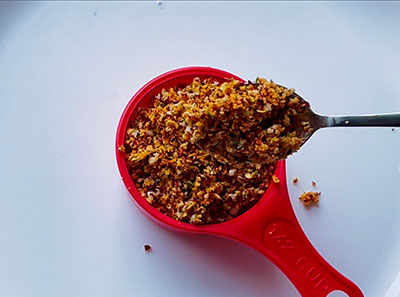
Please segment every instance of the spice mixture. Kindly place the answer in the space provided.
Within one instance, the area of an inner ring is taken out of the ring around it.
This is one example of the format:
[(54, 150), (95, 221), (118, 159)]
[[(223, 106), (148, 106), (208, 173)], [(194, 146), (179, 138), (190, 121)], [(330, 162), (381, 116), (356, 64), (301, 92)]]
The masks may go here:
[[(285, 158), (290, 154), (298, 150), (303, 140), (298, 135), (291, 121), (292, 117), (303, 112), (310, 104), (294, 95), (294, 89), (287, 89), (264, 79), (244, 83), (236, 80), (220, 83), (212, 79), (201, 80), (197, 78), (190, 84), (183, 88), (172, 88), (164, 90), (154, 98), (154, 103), (148, 108), (142, 108), (136, 120), (131, 123), (127, 130), (125, 144), (119, 148), (125, 156), (130, 175), (140, 193), (154, 207), (163, 213), (177, 220), (194, 224), (213, 224), (227, 221), (243, 213), (253, 206), (263, 195), (271, 182), (279, 183), (279, 179), (273, 175), (276, 161)], [(310, 126), (308, 122), (302, 122), (303, 131), (309, 130)]]
[(322, 193), (316, 192), (304, 192), (299, 198), (305, 205), (309, 205), (314, 203), (318, 203), (319, 202), (319, 198), (321, 194)]

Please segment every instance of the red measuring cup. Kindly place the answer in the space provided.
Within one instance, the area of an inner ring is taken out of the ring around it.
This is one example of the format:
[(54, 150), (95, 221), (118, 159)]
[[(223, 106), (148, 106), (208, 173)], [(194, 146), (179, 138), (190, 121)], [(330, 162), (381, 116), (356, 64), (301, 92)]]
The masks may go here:
[(119, 171), (123, 181), (134, 201), (145, 214), (159, 224), (173, 229), (196, 233), (202, 233), (225, 237), (241, 242), (257, 250), (270, 259), (291, 281), (303, 297), (325, 297), (331, 292), (337, 290), (345, 292), (349, 297), (363, 297), (361, 290), (351, 281), (342, 275), (325, 260), (321, 256), (312, 245), (302, 230), (293, 210), (288, 193), (286, 181), (285, 161), (278, 161), (275, 174), (281, 181), (276, 184), (272, 183), (261, 199), (248, 211), (232, 220), (218, 224), (208, 225), (194, 225), (177, 221), (163, 214), (151, 206), (140, 194), (130, 177), (123, 154), (117, 148), (124, 144), (125, 136), (128, 125), (137, 116), (139, 107), (145, 107), (150, 105), (155, 95), (165, 88), (185, 86), (191, 83), (196, 76), (202, 79), (211, 77), (221, 82), (231, 78), (243, 81), (242, 79), (228, 72), (208, 67), (189, 67), (175, 70), (165, 73), (155, 78), (142, 87), (132, 98), (126, 107), (122, 115), (118, 126), (116, 140), (116, 154)]

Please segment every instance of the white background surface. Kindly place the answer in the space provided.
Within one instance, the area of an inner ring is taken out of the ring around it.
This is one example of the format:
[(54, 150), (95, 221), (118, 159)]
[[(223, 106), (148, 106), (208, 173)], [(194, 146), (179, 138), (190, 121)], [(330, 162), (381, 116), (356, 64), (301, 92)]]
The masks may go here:
[[(193, 65), (207, 65), (230, 71), (246, 79), (254, 79), (258, 76), (270, 78), (281, 84), (295, 88), (318, 112), (328, 114), (353, 114), (400, 111), (400, 3), (290, 2), (179, 3), (81, 2), (0, 2), (0, 291), (0, 297), (92, 296), (257, 297), (299, 296), (287, 279), (265, 258), (249, 248), (227, 240), (205, 236), (176, 234), (161, 229), (143, 217), (132, 203), (119, 177), (114, 154), (115, 133), (120, 114), (135, 91), (154, 76), (178, 67)], [(325, 258), (362, 288), (366, 296), (398, 297), (400, 293), (393, 281), (400, 270), (400, 167), (400, 131), (387, 128), (350, 129), (320, 130), (300, 151), (288, 159), (288, 178), (299, 177), (298, 186), (290, 185), (291, 199), (301, 224), (313, 243)], [(320, 206), (306, 210), (296, 198), (303, 190), (312, 190), (311, 180), (316, 181), (322, 194)], [(144, 253), (143, 244), (151, 244), (154, 252)]]

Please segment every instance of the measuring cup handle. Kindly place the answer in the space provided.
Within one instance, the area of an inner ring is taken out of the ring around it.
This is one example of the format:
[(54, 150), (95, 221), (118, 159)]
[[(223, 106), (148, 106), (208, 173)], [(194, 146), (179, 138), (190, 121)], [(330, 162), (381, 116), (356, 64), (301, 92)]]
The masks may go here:
[(303, 297), (325, 297), (331, 292), (337, 290), (342, 291), (351, 297), (362, 297), (363, 293), (355, 284), (341, 274), (326, 261), (319, 254), (309, 241), (298, 223), (281, 218), (270, 221), (266, 226), (264, 233), (264, 245), (260, 251), (267, 256), (283, 271), (296, 287)]
[(263, 198), (246, 213), (242, 214), (237, 220), (232, 220), (227, 229), (223, 224), (213, 227), (213, 233), (234, 239), (249, 245), (268, 257), (290, 280), (295, 285), (302, 297), (325, 297), (333, 291), (342, 291), (350, 297), (363, 297), (362, 291), (351, 281), (344, 276), (328, 263), (315, 249), (304, 233), (297, 219), (291, 204), (287, 188), (286, 180), (285, 161), (278, 161), (275, 174), (279, 177), (280, 183), (272, 184)]
[(340, 273), (321, 256), (313, 246), (304, 233), (297, 219), (291, 204), (287, 188), (286, 180), (285, 161), (279, 161), (275, 173), (280, 180), (279, 184), (274, 184), (269, 188), (265, 198), (260, 200), (258, 204), (251, 209), (248, 214), (244, 213), (242, 220), (238, 220), (231, 232), (230, 237), (241, 241), (258, 250), (274, 262), (286, 275), (295, 286), (303, 297), (325, 297), (332, 291), (342, 291), (351, 297), (363, 297), (363, 293), (355, 284)]

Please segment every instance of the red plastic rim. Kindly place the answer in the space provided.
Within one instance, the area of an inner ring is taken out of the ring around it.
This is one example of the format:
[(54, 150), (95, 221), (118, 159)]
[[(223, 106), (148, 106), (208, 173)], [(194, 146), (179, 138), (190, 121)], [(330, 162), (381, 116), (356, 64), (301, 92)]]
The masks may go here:
[[(186, 67), (167, 72), (153, 79), (143, 86), (131, 99), (123, 112), (117, 129), (116, 142), (116, 155), (119, 171), (123, 181), (133, 200), (143, 211), (158, 222), (164, 223), (168, 226), (182, 230), (203, 233), (211, 233), (216, 225), (193, 225), (188, 223), (180, 222), (163, 214), (149, 204), (140, 194), (129, 175), (124, 156), (124, 154), (118, 150), (119, 146), (124, 144), (125, 135), (128, 126), (131, 121), (137, 114), (138, 107), (148, 104), (161, 89), (179, 85), (188, 85), (195, 77), (206, 78), (214, 78), (220, 81), (224, 81), (232, 78), (243, 81), (240, 77), (225, 71), (209, 67)], [(236, 221), (246, 214), (246, 216), (251, 213), (251, 209), (245, 213), (230, 221), (218, 224), (219, 227), (230, 223)], [(284, 170), (284, 162), (278, 162), (277, 171)], [(273, 185), (271, 185), (260, 201), (264, 199)]]

